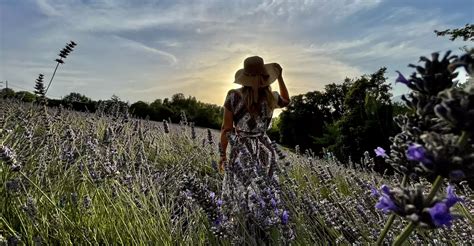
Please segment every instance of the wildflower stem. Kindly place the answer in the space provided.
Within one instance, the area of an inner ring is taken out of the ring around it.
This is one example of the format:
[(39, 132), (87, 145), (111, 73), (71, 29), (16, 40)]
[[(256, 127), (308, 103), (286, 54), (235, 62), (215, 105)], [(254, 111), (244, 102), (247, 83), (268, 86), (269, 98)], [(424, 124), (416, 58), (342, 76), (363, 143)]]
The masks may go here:
[[(409, 236), (414, 229), (416, 225), (412, 222), (410, 222), (408, 226), (406, 226), (402, 233), (397, 237), (393, 245), (396, 246), (402, 245), (402, 244)], [(429, 205), (432, 201), (441, 186), (443, 182), (443, 180), (442, 176), (438, 175), (434, 182), (433, 182), (431, 190), (426, 201), (426, 204)]]
[(437, 192), (442, 184), (443, 179), (442, 176), (438, 175), (434, 182), (433, 182), (431, 190), (426, 201), (427, 205), (429, 205), (432, 201)]
[(385, 237), (394, 221), (396, 217), (396, 216), (393, 212), (389, 217), (383, 229), (383, 230), (377, 240), (376, 245), (382, 245), (382, 243)]
[(415, 224), (414, 222), (410, 222), (406, 228), (405, 226), (405, 228), (399, 236), (398, 236), (393, 244), (393, 246), (398, 246), (402, 245), (402, 244), (409, 236), (414, 229), (415, 228)]
[[(382, 245), (383, 241), (385, 237), (392, 225), (396, 217), (396, 215), (392, 213), (389, 217), (381, 233), (376, 242), (376, 245)], [(401, 185), (403, 188), (406, 184), (408, 179), (408, 176), (404, 174)]]
[(461, 147), (463, 147), (467, 142), (469, 138), (469, 133), (466, 131), (462, 131), (462, 133), (459, 139), (458, 140), (458, 145)]
[(46, 97), (46, 93), (47, 93), (50, 86), (57, 70), (60, 63), (58, 62), (56, 66), (52, 76), (48, 85), (45, 91), (45, 95)]
[(62, 214), (67, 221), (71, 224), (74, 225), (74, 224), (69, 218), (62, 210), (58, 209), (57, 204), (49, 198), (49, 196), (35, 183), (29, 178), (28, 177), (25, 173), (21, 172), (20, 173), (21, 175), (31, 183), (34, 187), (38, 189), (47, 200), (56, 208), (58, 212)]

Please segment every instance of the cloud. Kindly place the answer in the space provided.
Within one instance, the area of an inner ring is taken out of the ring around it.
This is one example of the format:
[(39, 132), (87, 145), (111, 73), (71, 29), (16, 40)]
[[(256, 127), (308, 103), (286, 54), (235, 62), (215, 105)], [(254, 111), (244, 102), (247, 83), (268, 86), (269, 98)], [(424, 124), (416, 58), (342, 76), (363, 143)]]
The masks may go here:
[(61, 16), (61, 13), (56, 9), (46, 0), (35, 0), (35, 1), (41, 12), (47, 16), (51, 17), (54, 16)]
[[(466, 8), (454, 13), (444, 10), (453, 3), (424, 1), (416, 2), (369, 0), (303, 0), (299, 1), (269, 0), (258, 1), (246, 0), (227, 1), (211, 0), (183, 1), (170, 0), (152, 1), (99, 0), (95, 1), (77, 0), (30, 0), (27, 4), (20, 1), (1, 2), (0, 7), (7, 7), (2, 17), (2, 35), (2, 54), (0, 80), (19, 81), (20, 85), (31, 84), (39, 72), (49, 75), (54, 57), (63, 44), (71, 39), (77, 40), (79, 44), (76, 50), (58, 72), (58, 81), (51, 89), (52, 93), (61, 95), (76, 89), (95, 98), (107, 98), (114, 93), (129, 101), (145, 100), (152, 101), (156, 98), (168, 97), (177, 92), (195, 96), (202, 100), (220, 104), (227, 90), (236, 86), (232, 82), (235, 71), (242, 67), (243, 58), (252, 55), (260, 55), (268, 62), (278, 62), (283, 65), (285, 77), (292, 94), (321, 89), (328, 83), (341, 82), (346, 77), (355, 77), (376, 71), (381, 65), (389, 68), (387, 76), (392, 77), (395, 69), (407, 73), (406, 64), (415, 62), (420, 55), (428, 55), (433, 51), (444, 50), (462, 45), (457, 42), (435, 37), (432, 30), (462, 25), (472, 19)], [(396, 87), (397, 94), (405, 89)]]
[(132, 40), (125, 38), (117, 36), (115, 36), (121, 43), (121, 45), (146, 53), (150, 54), (155, 54), (163, 57), (170, 62), (170, 65), (175, 65), (178, 61), (178, 59), (172, 54), (146, 45), (137, 41)]

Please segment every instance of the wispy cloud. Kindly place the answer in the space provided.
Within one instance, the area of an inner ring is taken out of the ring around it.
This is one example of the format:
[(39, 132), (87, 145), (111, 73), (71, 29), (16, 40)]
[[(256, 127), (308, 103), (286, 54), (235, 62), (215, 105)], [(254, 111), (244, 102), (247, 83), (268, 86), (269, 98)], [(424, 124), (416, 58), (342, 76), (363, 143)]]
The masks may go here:
[(159, 56), (163, 57), (170, 62), (170, 65), (175, 65), (178, 61), (178, 60), (173, 54), (151, 47), (150, 47), (140, 42), (121, 37), (117, 36), (114, 37), (116, 37), (118, 41), (120, 41), (122, 46), (128, 47), (142, 52), (148, 54), (155, 54)]
[(35, 0), (36, 3), (40, 11), (44, 14), (51, 17), (52, 16), (61, 16), (60, 12), (53, 7), (47, 0)]

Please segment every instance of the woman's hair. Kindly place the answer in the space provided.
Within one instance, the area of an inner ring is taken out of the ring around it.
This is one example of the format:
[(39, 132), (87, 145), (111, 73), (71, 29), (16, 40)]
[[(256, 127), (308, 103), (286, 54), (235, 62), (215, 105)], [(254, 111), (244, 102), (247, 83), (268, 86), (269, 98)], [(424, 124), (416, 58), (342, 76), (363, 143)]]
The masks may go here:
[(246, 107), (251, 114), (252, 115), (256, 115), (260, 112), (261, 108), (262, 102), (266, 101), (268, 107), (272, 110), (276, 108), (277, 103), (272, 93), (271, 88), (270, 86), (263, 87), (258, 89), (258, 94), (257, 92), (258, 97), (255, 101), (254, 98), (253, 88), (249, 86), (244, 86), (242, 89), (242, 93), (244, 102)]

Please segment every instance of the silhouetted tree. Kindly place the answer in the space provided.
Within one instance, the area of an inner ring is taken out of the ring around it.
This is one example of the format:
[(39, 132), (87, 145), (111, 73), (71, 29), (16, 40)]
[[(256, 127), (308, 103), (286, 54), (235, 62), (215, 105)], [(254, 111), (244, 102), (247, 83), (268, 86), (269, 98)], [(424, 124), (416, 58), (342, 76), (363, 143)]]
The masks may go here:
[(336, 155), (341, 161), (346, 162), (350, 156), (354, 160), (358, 161), (362, 156), (365, 151), (372, 151), (379, 146), (386, 148), (390, 143), (388, 138), (394, 134), (393, 119), (393, 110), (391, 102), (390, 85), (386, 83), (386, 79), (384, 76), (387, 68), (382, 68), (369, 76), (363, 76), (354, 82), (346, 96), (344, 102), (345, 112), (338, 124), (340, 136), (334, 145), (330, 146), (330, 150), (334, 151)]
[(131, 114), (135, 115), (137, 117), (141, 118), (145, 118), (150, 115), (151, 111), (149, 105), (146, 103), (142, 101), (137, 101), (139, 102), (136, 102), (131, 105), (129, 110)]
[(4, 89), (0, 90), (0, 97), (3, 98), (13, 98), (15, 95), (15, 91), (10, 88), (2, 88)]
[(70, 102), (70, 103), (74, 102), (78, 102), (87, 103), (92, 101), (91, 99), (86, 96), (76, 92), (72, 92), (61, 99), (65, 102)]
[(36, 97), (33, 93), (26, 91), (19, 91), (15, 93), (15, 98), (16, 98), (24, 102), (32, 102), (34, 101)]

